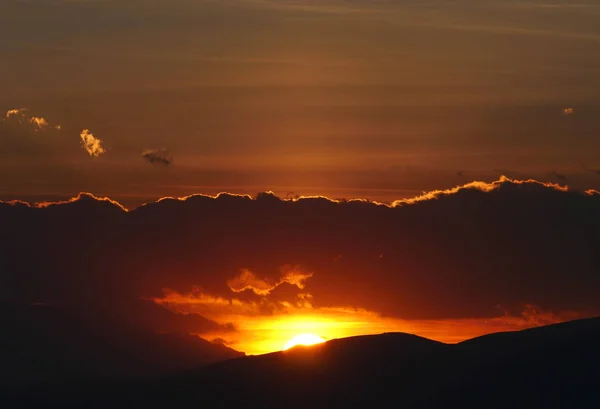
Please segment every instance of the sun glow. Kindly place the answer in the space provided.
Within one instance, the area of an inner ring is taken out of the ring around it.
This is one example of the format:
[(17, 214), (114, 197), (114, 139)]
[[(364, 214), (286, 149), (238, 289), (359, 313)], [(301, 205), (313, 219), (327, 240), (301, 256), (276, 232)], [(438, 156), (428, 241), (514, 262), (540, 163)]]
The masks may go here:
[(307, 333), (305, 334), (301, 334), (296, 336), (291, 339), (284, 345), (283, 350), (287, 350), (298, 345), (308, 346), (317, 344), (325, 342), (323, 338), (314, 334)]
[[(531, 327), (539, 319), (536, 313), (524, 311), (523, 315), (511, 316), (503, 315), (493, 318), (472, 318), (437, 320), (407, 320), (391, 317), (383, 317), (372, 311), (359, 308), (331, 307), (316, 308), (306, 302), (294, 304), (288, 303), (280, 304), (286, 308), (283, 312), (265, 316), (260, 314), (262, 304), (243, 301), (237, 298), (229, 299), (202, 293), (183, 294), (168, 290), (163, 298), (155, 298), (154, 301), (168, 309), (181, 314), (201, 313), (210, 319), (222, 324), (234, 323), (237, 331), (223, 331), (222, 326), (218, 331), (201, 334), (202, 338), (223, 340), (227, 346), (250, 355), (259, 355), (288, 349), (295, 345), (309, 344), (301, 341), (307, 334), (312, 339), (319, 338), (318, 342), (340, 338), (389, 332), (405, 332), (448, 343), (454, 343), (494, 332), (513, 331)], [(555, 322), (560, 322), (560, 318), (550, 315), (541, 318)]]

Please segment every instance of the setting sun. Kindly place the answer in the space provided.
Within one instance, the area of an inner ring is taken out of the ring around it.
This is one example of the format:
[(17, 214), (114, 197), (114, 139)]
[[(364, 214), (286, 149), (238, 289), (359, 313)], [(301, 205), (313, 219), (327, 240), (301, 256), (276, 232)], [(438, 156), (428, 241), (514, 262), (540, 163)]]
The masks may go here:
[(291, 348), (299, 345), (308, 346), (317, 344), (325, 342), (325, 339), (319, 336), (312, 334), (308, 333), (306, 334), (301, 334), (296, 336), (291, 339), (284, 345), (283, 350), (287, 350)]

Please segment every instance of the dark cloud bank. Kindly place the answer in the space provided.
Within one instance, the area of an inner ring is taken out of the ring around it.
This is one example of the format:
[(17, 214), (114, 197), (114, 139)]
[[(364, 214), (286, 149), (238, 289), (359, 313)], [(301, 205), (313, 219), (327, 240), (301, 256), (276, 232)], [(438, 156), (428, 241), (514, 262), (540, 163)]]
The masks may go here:
[[(155, 333), (209, 333), (236, 331), (232, 325), (222, 325), (198, 315), (175, 314), (144, 300), (161, 295), (164, 287), (187, 293), (196, 286), (209, 294), (228, 298), (234, 295), (225, 283), (245, 268), (272, 282), (278, 282), (282, 265), (300, 265), (313, 273), (304, 290), (312, 294), (314, 306), (358, 307), (405, 319), (429, 319), (491, 317), (529, 302), (550, 311), (576, 311), (588, 316), (600, 312), (600, 192), (572, 192), (554, 185), (504, 179), (493, 184), (475, 183), (446, 192), (437, 192), (390, 206), (361, 201), (336, 202), (323, 198), (280, 199), (266, 192), (255, 197), (222, 194), (215, 198), (199, 195), (181, 199), (165, 199), (128, 211), (113, 201), (83, 194), (70, 202), (32, 206), (22, 202), (0, 202), (1, 245), (0, 272), (0, 300), (5, 304), (4, 319), (37, 311), (80, 311), (80, 320), (104, 322), (112, 328), (128, 328)], [(234, 296), (259, 297), (250, 290)], [(283, 292), (289, 285), (285, 283), (280, 286)]]
[(492, 184), (473, 184), (451, 191), (434, 193), (420, 198), (396, 203), (395, 207), (360, 201), (336, 202), (321, 197), (285, 201), (265, 192), (254, 198), (224, 194), (215, 198), (201, 195), (181, 199), (163, 199), (128, 212), (116, 203), (84, 194), (68, 203), (44, 205), (35, 208), (18, 202), (0, 204), (3, 243), (1, 299), (25, 302), (92, 302), (107, 306), (121, 300), (159, 295), (164, 287), (186, 292), (196, 285), (213, 295), (232, 296), (226, 282), (246, 267), (259, 276), (278, 280), (282, 265), (300, 265), (315, 273), (306, 286), (317, 304), (360, 307), (407, 319), (475, 317), (491, 314), (496, 306), (527, 302), (554, 309), (586, 309), (598, 307), (595, 297), (600, 278), (600, 193), (565, 191), (551, 185), (506, 180)]

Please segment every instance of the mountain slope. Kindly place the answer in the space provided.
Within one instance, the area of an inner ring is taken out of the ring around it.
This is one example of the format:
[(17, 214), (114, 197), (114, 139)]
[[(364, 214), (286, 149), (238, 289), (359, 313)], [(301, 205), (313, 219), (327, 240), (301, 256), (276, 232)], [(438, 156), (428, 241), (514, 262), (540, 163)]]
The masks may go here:
[(136, 326), (127, 320), (113, 318), (104, 314), (92, 314), (45, 306), (18, 306), (6, 304), (0, 311), (0, 320), (2, 327), (0, 334), (0, 384), (25, 385), (33, 383), (62, 382), (80, 379), (107, 379), (154, 377), (245, 355), (225, 346), (212, 343), (196, 336), (180, 333), (156, 333), (141, 326)]
[(298, 347), (288, 351), (259, 356), (239, 358), (155, 380), (114, 384), (79, 385), (75, 394), (72, 388), (62, 393), (47, 389), (37, 389), (28, 402), (18, 401), (26, 407), (49, 407), (50, 403), (64, 404), (66, 399), (76, 407), (89, 406), (99, 407), (152, 408), (176, 407), (181, 405), (214, 408), (308, 408), (352, 407), (403, 408), (572, 408), (597, 408), (599, 403), (600, 369), (600, 317), (523, 331), (490, 335), (454, 345), (449, 345), (406, 334), (386, 334), (334, 340), (309, 348)]

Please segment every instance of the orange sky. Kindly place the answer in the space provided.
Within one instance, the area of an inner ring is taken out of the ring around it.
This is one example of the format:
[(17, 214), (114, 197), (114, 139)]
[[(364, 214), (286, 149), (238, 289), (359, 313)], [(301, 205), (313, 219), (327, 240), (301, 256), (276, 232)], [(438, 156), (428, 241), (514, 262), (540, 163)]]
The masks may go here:
[[(13, 175), (0, 181), (0, 198), (43, 200), (70, 197), (84, 190), (118, 199), (129, 207), (162, 197), (226, 191), (252, 194), (269, 190), (280, 194), (320, 195), (389, 201), (474, 180), (493, 181), (503, 174), (516, 178), (569, 183), (572, 187), (600, 189), (598, 153), (600, 68), (599, 8), (595, 1), (512, 2), (497, 0), (449, 2), (438, 0), (415, 2), (256, 0), (199, 1), (171, 0), (46, 1), (42, 2), (4, 1), (0, 15), (0, 61), (0, 113), (27, 107), (27, 121), (3, 118), (0, 128), (0, 172)], [(145, 152), (164, 153), (166, 161), (152, 160)], [(35, 118), (49, 125), (36, 127)]]
[[(154, 298), (154, 301), (177, 313), (198, 313), (222, 324), (233, 323), (238, 330), (233, 333), (202, 334), (203, 338), (221, 340), (231, 347), (249, 354), (261, 354), (281, 350), (287, 341), (298, 335), (307, 333), (317, 335), (327, 340), (352, 336), (390, 332), (405, 332), (448, 343), (453, 343), (493, 332), (519, 330), (536, 326), (560, 322), (581, 317), (580, 313), (566, 313), (556, 314), (544, 311), (534, 305), (525, 305), (520, 315), (500, 314), (494, 318), (476, 319), (406, 320), (390, 317), (383, 317), (378, 313), (360, 308), (344, 307), (313, 307), (311, 294), (301, 292), (288, 301), (276, 302), (270, 300), (269, 293), (278, 285), (290, 282), (302, 289), (303, 281), (287, 280), (289, 273), (283, 275), (280, 283), (270, 284), (258, 278), (248, 270), (243, 270), (235, 279), (236, 285), (243, 281), (245, 290), (253, 291), (262, 296), (258, 302), (246, 302), (236, 298), (227, 299), (203, 293), (199, 290), (186, 294), (182, 294), (166, 289), (163, 297)], [(296, 270), (291, 270), (294, 275), (310, 279), (312, 273)], [(270, 313), (264, 313), (264, 309), (269, 309)]]
[(285, 343), (297, 335), (308, 333), (320, 336), (327, 340), (358, 335), (375, 334), (387, 332), (405, 332), (448, 343), (453, 343), (489, 333), (517, 330), (575, 319), (581, 315), (576, 313), (557, 315), (541, 311), (534, 306), (526, 306), (522, 316), (501, 316), (485, 319), (405, 320), (382, 317), (374, 312), (356, 308), (313, 308), (310, 303), (304, 300), (284, 305), (282, 310), (266, 316), (258, 314), (256, 305), (249, 305), (237, 300), (230, 301), (199, 294), (188, 296), (167, 292), (165, 297), (155, 300), (177, 312), (201, 312), (206, 316), (221, 323), (234, 323), (239, 331), (231, 334), (214, 333), (201, 335), (206, 338), (218, 338), (226, 341), (226, 345), (249, 354), (260, 354), (281, 350)]

